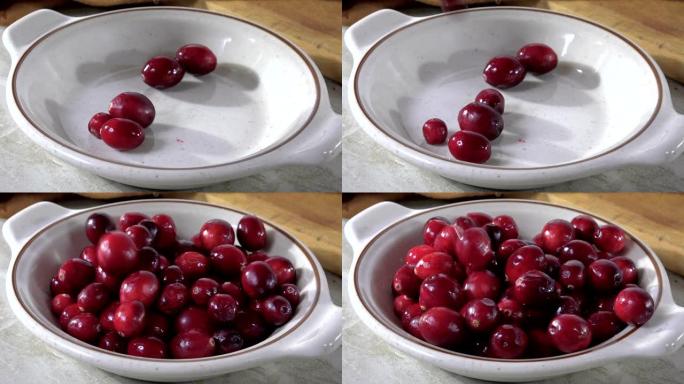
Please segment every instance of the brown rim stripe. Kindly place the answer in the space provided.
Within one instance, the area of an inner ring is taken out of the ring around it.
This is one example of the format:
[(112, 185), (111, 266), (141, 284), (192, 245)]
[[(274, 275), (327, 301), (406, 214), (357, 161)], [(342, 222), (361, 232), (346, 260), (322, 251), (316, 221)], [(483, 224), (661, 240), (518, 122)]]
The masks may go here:
[[(543, 362), (563, 359), (582, 355), (612, 345), (624, 339), (635, 332), (639, 327), (633, 327), (619, 338), (614, 338), (584, 350), (568, 354), (545, 358), (511, 359), (487, 358), (453, 351), (430, 344), (411, 335), (402, 329), (397, 333), (398, 327), (392, 323), (381, 319), (371, 310), (366, 298), (359, 289), (359, 266), (362, 260), (368, 253), (369, 248), (386, 233), (395, 227), (409, 220), (430, 212), (456, 206), (462, 206), (485, 203), (526, 203), (544, 205), (568, 210), (593, 217), (610, 224), (614, 223), (591, 213), (580, 210), (546, 202), (521, 199), (494, 199), (490, 200), (479, 200), (455, 203), (432, 208), (412, 215), (395, 222), (385, 228), (371, 239), (361, 252), (354, 265), (354, 282), (359, 300), (369, 314), (378, 322), (399, 336), (410, 342), (417, 343), (424, 347), (443, 353), (471, 359), (500, 363)], [(627, 231), (623, 229), (625, 233), (634, 243), (638, 245), (649, 258), (654, 266), (659, 289), (658, 295), (654, 301), (657, 309), (663, 293), (663, 274), (656, 262), (657, 258), (642, 242)]]
[(319, 302), (321, 286), (320, 275), (314, 261), (315, 257), (311, 251), (297, 239), (279, 227), (268, 221), (262, 219), (263, 222), (295, 244), (308, 260), (314, 273), (316, 288), (314, 297), (311, 306), (301, 319), (291, 329), (276, 337), (270, 337), (259, 343), (245, 349), (231, 353), (202, 358), (182, 359), (161, 359), (137, 357), (105, 350), (81, 341), (63, 332), (59, 333), (55, 332), (42, 321), (36, 318), (28, 309), (17, 290), (16, 271), (21, 258), (29, 246), (46, 231), (76, 216), (106, 208), (127, 205), (158, 203), (173, 203), (192, 204), (211, 207), (246, 215), (250, 213), (218, 205), (203, 202), (177, 199), (152, 199), (150, 200), (134, 200), (101, 205), (83, 210), (60, 219), (46, 226), (30, 238), (18, 253), (11, 272), (12, 278), (12, 285), (19, 303), (27, 315), (47, 330), (65, 341), (90, 350), (122, 358), (167, 364), (190, 362), (201, 362), (226, 358), (243, 354), (267, 347), (289, 335), (301, 326), (310, 316)]
[[(375, 43), (365, 54), (359, 63), (355, 73), (354, 94), (357, 104), (367, 119), (381, 132), (390, 139), (409, 149), (439, 160), (452, 163), (456, 163), (471, 167), (502, 170), (539, 170), (563, 167), (593, 160), (611, 153), (630, 143), (643, 133), (653, 123), (662, 104), (663, 94), (662, 84), (655, 65), (637, 45), (617, 32), (591, 21), (575, 16), (553, 11), (526, 7), (499, 6), (483, 8), (474, 8), (443, 13), (425, 18), (396, 29), (387, 34)], [(402, 31), (416, 25), (438, 18), (457, 14), (478, 12), (495, 11), (501, 10), (546, 13), (581, 21), (599, 28), (613, 35), (622, 40), (634, 49), (650, 67), (657, 84), (658, 92), (658, 100), (653, 112), (649, 119), (641, 129), (619, 145), (591, 157), (554, 165), (534, 167), (505, 167), (471, 163), (439, 156), (418, 146), (413, 146), (396, 139), (380, 124), (372, 118), (361, 101), (359, 90), (359, 77), (364, 64), (374, 51), (387, 40)]]
[[(14, 69), (12, 84), (12, 93), (17, 107), (22, 115), (39, 133), (59, 146), (85, 156), (96, 160), (128, 167), (164, 171), (175, 171), (211, 169), (241, 163), (274, 151), (288, 143), (296, 137), (311, 123), (319, 109), (321, 96), (320, 85), (313, 66), (296, 45), (283, 37), (257, 24), (232, 16), (206, 10), (181, 7), (159, 6), (161, 7), (138, 8), (117, 10), (97, 14), (74, 21), (50, 31), (34, 42), (22, 55)], [(83, 151), (70, 143), (62, 143), (51, 136), (30, 117), (19, 100), (17, 92), (17, 79), (21, 66), (32, 50), (45, 40), (57, 32), (82, 22), (89, 21), (97, 18), (131, 12), (152, 12), (155, 11), (171, 11), (194, 12), (223, 17), (247, 24), (263, 31), (281, 41), (293, 50), (302, 60), (307, 67), (314, 83), (316, 94), (316, 98), (311, 112), (303, 124), (281, 142), (267, 149), (238, 160), (214, 165), (181, 168), (177, 167), (162, 168), (129, 163), (106, 159)]]

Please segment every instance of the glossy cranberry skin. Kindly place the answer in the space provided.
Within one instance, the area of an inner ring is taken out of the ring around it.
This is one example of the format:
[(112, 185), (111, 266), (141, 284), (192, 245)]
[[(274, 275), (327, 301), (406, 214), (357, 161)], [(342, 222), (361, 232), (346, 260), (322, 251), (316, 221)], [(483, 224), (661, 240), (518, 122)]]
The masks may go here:
[(110, 299), (110, 291), (104, 284), (95, 282), (88, 285), (81, 290), (77, 298), (77, 303), (80, 309), (84, 312), (97, 313), (109, 303)]
[(66, 329), (70, 320), (75, 316), (81, 313), (83, 313), (79, 307), (78, 304), (74, 303), (66, 306), (62, 312), (59, 317), (59, 323), (62, 329)]
[(486, 65), (483, 71), (483, 79), (489, 84), (500, 89), (510, 88), (522, 82), (526, 74), (526, 70), (519, 60), (513, 57), (505, 56), (499, 56), (491, 59)]
[(75, 303), (71, 295), (65, 293), (61, 293), (54, 296), (51, 301), (51, 311), (54, 315), (59, 316), (64, 310), (68, 306)]
[(112, 118), (109, 114), (102, 112), (98, 112), (92, 116), (88, 123), (88, 129), (90, 133), (94, 136), (99, 139), (101, 138), (100, 133), (101, 128), (106, 122)]
[(128, 355), (141, 357), (162, 359), (166, 357), (166, 346), (164, 342), (158, 338), (153, 336), (146, 336), (144, 337), (139, 337), (132, 339), (128, 342), (127, 351)]
[(393, 305), (394, 311), (397, 316), (401, 316), (402, 313), (410, 306), (416, 304), (413, 299), (406, 295), (399, 295), (394, 298)]
[(612, 225), (605, 225), (600, 227), (594, 234), (594, 244), (601, 250), (614, 254), (618, 254), (624, 250), (626, 243), (626, 238), (624, 232), (619, 227)]
[(482, 229), (484, 229), (488, 235), (490, 239), (490, 245), (492, 249), (497, 249), (500, 243), (503, 242), (503, 232), (500, 227), (490, 223), (483, 226)]
[(114, 230), (114, 225), (109, 217), (103, 214), (95, 213), (90, 215), (86, 221), (85, 228), (85, 232), (87, 237), (92, 244), (97, 244), (101, 236), (107, 232)]
[(109, 146), (120, 151), (125, 151), (134, 149), (141, 145), (145, 138), (144, 128), (134, 121), (122, 118), (112, 118), (105, 123), (101, 130), (101, 139)]
[(444, 226), (435, 239), (433, 243), (433, 248), (437, 251), (446, 253), (450, 255), (455, 254), (455, 245), (463, 231), (455, 224), (451, 225)]
[(421, 315), (418, 326), (421, 335), (424, 340), (434, 345), (442, 347), (454, 347), (460, 345), (466, 337), (466, 326), (465, 322), (460, 314), (452, 309), (441, 307), (436, 307), (428, 310)]
[(556, 316), (551, 322), (548, 327), (548, 331), (555, 346), (559, 350), (565, 353), (570, 353), (587, 348), (590, 344), (592, 339), (592, 335), (590, 327), (586, 320), (577, 315), (569, 314), (562, 314)]
[(498, 90), (490, 88), (481, 91), (477, 94), (475, 98), (475, 102), (487, 105), (495, 110), (500, 114), (504, 113), (505, 102), (504, 97)]
[[(145, 95), (135, 92), (125, 92), (116, 96), (109, 104), (109, 115), (113, 118), (121, 118), (131, 120), (137, 123), (143, 128), (145, 128), (152, 124), (156, 114), (154, 106), (150, 100)], [(120, 229), (125, 230), (125, 228)]]
[(98, 266), (102, 268), (105, 272), (115, 275), (123, 275), (133, 271), (139, 266), (139, 260), (136, 246), (132, 239), (123, 232), (114, 231), (104, 234), (101, 238), (98, 244), (97, 252), (98, 260)]
[(496, 328), (490, 337), (489, 349), (491, 356), (496, 358), (513, 359), (521, 357), (527, 348), (528, 344), (528, 336), (522, 329), (514, 325), (509, 324), (505, 324)]
[(614, 262), (618, 267), (622, 273), (623, 281), (623, 285), (632, 284), (638, 284), (638, 269), (635, 264), (632, 260), (624, 256), (618, 256), (610, 259), (610, 261)]
[(216, 343), (216, 349), (218, 354), (224, 354), (234, 352), (239, 350), (243, 348), (245, 342), (242, 336), (235, 330), (221, 329), (216, 331), (213, 335), (213, 337)]
[(210, 251), (215, 247), (224, 244), (233, 244), (235, 239), (235, 234), (231, 225), (226, 221), (218, 219), (212, 219), (203, 224), (200, 230), (200, 238), (202, 246), (205, 250)]
[(179, 266), (175, 265), (171, 265), (164, 269), (161, 274), (162, 278), (162, 283), (164, 284), (179, 283), (183, 283), (185, 279), (182, 271)]
[(598, 343), (609, 339), (621, 331), (626, 325), (611, 311), (597, 311), (589, 316), (587, 320), (591, 330), (593, 342)]
[(558, 314), (570, 314), (581, 315), (581, 309), (580, 305), (573, 297), (569, 296), (560, 296), (558, 302), (555, 313)]
[(557, 65), (558, 61), (557, 56), (553, 49), (547, 45), (540, 43), (532, 43), (524, 46), (517, 52), (517, 57), (521, 64), (525, 67), (526, 71), (539, 75), (547, 73), (553, 70)]
[(269, 333), (269, 331), (266, 325), (258, 314), (253, 312), (239, 312), (236, 316), (234, 323), (236, 329), (245, 339), (246, 343), (255, 343), (260, 341), (267, 337)]
[[(139, 266), (140, 270), (148, 271), (154, 273), (158, 273), (161, 269), (162, 258), (159, 254), (153, 247), (145, 246), (138, 250)], [(165, 264), (164, 267), (168, 266), (168, 260), (164, 259)]]
[(517, 239), (519, 234), (517, 225), (515, 221), (511, 216), (505, 215), (501, 215), (496, 217), (492, 221), (492, 223), (502, 229), (502, 240)]
[(497, 299), (501, 291), (501, 282), (495, 274), (487, 270), (471, 272), (464, 281), (463, 289), (469, 300), (487, 298), (494, 300)]
[(511, 255), (517, 250), (521, 248), (530, 244), (522, 240), (518, 239), (509, 239), (503, 241), (499, 246), (497, 253), (497, 261), (505, 263), (510, 255)]
[(292, 284), (296, 282), (296, 271), (294, 267), (291, 262), (287, 259), (283, 257), (275, 256), (271, 257), (265, 261), (271, 267), (275, 274), (277, 279), (277, 285), (282, 285), (288, 283)]
[(210, 317), (214, 320), (220, 322), (228, 322), (234, 319), (238, 310), (238, 303), (231, 295), (220, 293), (211, 297), (208, 302), (207, 311)]
[(392, 288), (395, 295), (399, 295), (404, 294), (410, 297), (414, 298), (418, 297), (421, 280), (414, 272), (414, 268), (408, 265), (402, 265), (395, 273), (392, 283)]
[(121, 353), (125, 353), (126, 349), (126, 342), (117, 332), (109, 331), (100, 337), (98, 344), (98, 347), (109, 351)]
[(534, 357), (540, 358), (552, 356), (558, 354), (552, 340), (546, 329), (534, 328), (527, 331), (528, 339), (528, 354)]
[(415, 246), (409, 249), (409, 250), (404, 258), (404, 263), (410, 266), (415, 266), (422, 257), (427, 254), (435, 252), (435, 249), (432, 247), (424, 244), (420, 244), (422, 245)]
[(475, 332), (487, 332), (493, 329), (498, 324), (499, 318), (499, 312), (496, 303), (492, 300), (488, 298), (483, 298), (469, 301), (461, 308), (460, 312), (465, 322), (469, 329)]
[(189, 331), (187, 332), (180, 333), (173, 338), (169, 344), (170, 351), (172, 356), (179, 359), (192, 358), (199, 358), (213, 355), (216, 347), (215, 341), (213, 335), (209, 335), (198, 331)]
[(174, 59), (162, 56), (157, 56), (147, 61), (141, 71), (142, 78), (145, 83), (157, 89), (165, 89), (176, 85), (181, 81), (185, 73), (184, 68)]
[(118, 223), (118, 227), (120, 231), (124, 231), (130, 226), (138, 224), (144, 220), (148, 220), (149, 218), (148, 216), (142, 213), (138, 212), (126, 212), (120, 216)]
[(268, 237), (265, 227), (262, 221), (255, 216), (248, 215), (242, 217), (238, 224), (237, 231), (237, 237), (240, 244), (243, 248), (249, 251), (256, 251), (262, 249), (267, 245)]
[(576, 237), (579, 239), (591, 242), (593, 239), (594, 234), (599, 227), (596, 221), (592, 217), (585, 215), (579, 215), (571, 220), (571, 224), (575, 231)]
[(102, 269), (99, 265), (95, 270), (95, 281), (99, 283), (103, 283), (110, 291), (115, 292), (119, 288), (119, 284), (120, 280), (119, 277), (107, 272)]
[(535, 245), (527, 245), (516, 250), (507, 260), (505, 268), (505, 274), (508, 282), (513, 283), (523, 274), (532, 270), (545, 271), (547, 268), (547, 261), (543, 250)]
[(274, 290), (277, 284), (277, 278), (271, 267), (266, 262), (256, 261), (249, 264), (242, 270), (241, 277), (241, 282), (244, 293), (253, 298), (259, 298), (263, 296), (267, 293)]
[(144, 330), (145, 322), (145, 307), (143, 303), (139, 301), (133, 301), (129, 302), (120, 303), (115, 311), (113, 325), (114, 323), (114, 328), (122, 337), (131, 337), (139, 335)]
[(97, 249), (94, 245), (91, 245), (84, 247), (80, 255), (80, 258), (88, 262), (92, 265), (96, 267), (97, 265)]
[(291, 305), (288, 300), (283, 297), (278, 295), (274, 295), (263, 300), (261, 304), (261, 314), (266, 322), (275, 326), (279, 326), (284, 324), (292, 318), (294, 313)]
[(423, 228), (423, 240), (425, 245), (432, 246), (436, 238), (441, 231), (443, 227), (449, 225), (449, 222), (444, 218), (438, 217), (434, 217), (427, 220)]
[(80, 290), (94, 279), (94, 269), (92, 265), (86, 261), (79, 258), (67, 259), (60, 267), (53, 280), (57, 282), (51, 282), (51, 291), (53, 295), (61, 293), (67, 293), (71, 294), (79, 292)]
[(203, 308), (197, 307), (187, 307), (181, 311), (175, 319), (174, 326), (176, 333), (181, 333), (193, 330), (207, 334), (211, 334), (213, 331), (213, 327), (207, 311)]
[(105, 331), (115, 331), (114, 324), (114, 316), (117, 309), (120, 303), (118, 301), (114, 301), (108, 304), (100, 313), (100, 317), (99, 318), (101, 327)]
[(157, 214), (152, 217), (152, 221), (157, 225), (158, 231), (153, 244), (156, 249), (161, 250), (172, 248), (177, 244), (175, 223), (170, 216), (163, 214)]
[(163, 340), (167, 338), (170, 334), (170, 328), (169, 323), (167, 317), (159, 313), (153, 312), (145, 314), (145, 327), (143, 332), (145, 335), (157, 337)]
[(500, 135), (504, 128), (504, 123), (503, 119), (499, 113), (491, 107), (485, 104), (477, 103), (469, 103), (459, 111), (458, 118), (459, 128), (464, 131), (469, 131), (478, 133), (484, 136), (489, 140), (494, 140)]
[(571, 240), (561, 247), (558, 252), (558, 257), (561, 262), (565, 262), (571, 260), (577, 260), (581, 262), (586, 266), (598, 259), (597, 253), (593, 246), (587, 242), (582, 240)]
[(491, 156), (491, 145), (487, 137), (472, 131), (458, 131), (448, 140), (448, 147), (450, 152), (455, 159), (473, 163), (485, 163)]
[(517, 324), (523, 321), (524, 314), (523, 313), (523, 307), (521, 303), (514, 299), (502, 297), (497, 304), (498, 309), (504, 322), (510, 323)]
[(157, 303), (157, 308), (163, 313), (169, 315), (177, 313), (189, 303), (190, 299), (190, 295), (187, 288), (184, 284), (176, 282), (166, 285), (162, 290)]
[(584, 264), (578, 260), (569, 260), (562, 264), (560, 268), (558, 280), (564, 288), (571, 290), (580, 289), (584, 287), (587, 281)]
[(175, 263), (180, 269), (184, 277), (191, 280), (204, 276), (209, 272), (209, 260), (203, 255), (197, 252), (185, 252), (176, 258)]
[(147, 308), (153, 303), (154, 303), (159, 292), (159, 281), (154, 273), (147, 271), (138, 271), (129, 275), (122, 281), (119, 292), (119, 297), (121, 302), (141, 301)]
[[(442, 252), (434, 252), (423, 256), (419, 262), (418, 262), (413, 270), (418, 279), (424, 279), (430, 276), (441, 273), (448, 275), (452, 273), (454, 261), (449, 254)], [(407, 291), (407, 294), (411, 295)]]
[(437, 274), (427, 278), (421, 283), (418, 303), (423, 311), (433, 307), (438, 307), (459, 308), (463, 303), (463, 298), (457, 282), (449, 276), (442, 274)]
[(588, 276), (588, 280), (593, 288), (602, 293), (610, 293), (615, 291), (623, 285), (623, 277), (620, 269), (612, 260), (601, 259), (593, 262), (589, 265), (586, 272)]
[(524, 305), (528, 306), (539, 307), (552, 305), (558, 298), (558, 294), (555, 288), (555, 281), (542, 271), (536, 270), (530, 270), (521, 275), (515, 282), (513, 292), (515, 299)]
[(145, 227), (141, 225), (134, 225), (127, 228), (125, 232), (133, 241), (138, 249), (148, 246), (152, 245), (153, 238), (149, 230)]
[(428, 144), (434, 145), (443, 144), (446, 140), (448, 131), (445, 122), (442, 120), (437, 118), (433, 118), (428, 120), (423, 124), (422, 128), (422, 132), (425, 139)]
[(220, 285), (214, 279), (208, 278), (200, 278), (192, 285), (191, 292), (191, 297), (195, 304), (199, 306), (206, 306), (212, 296), (216, 295), (219, 291)]
[(654, 301), (648, 292), (641, 288), (637, 287), (627, 287), (618, 293), (615, 299), (613, 308), (616, 316), (621, 320), (626, 323), (638, 326), (642, 325), (650, 319), (654, 311)]
[(97, 340), (100, 330), (99, 319), (91, 313), (80, 313), (72, 317), (67, 324), (66, 331), (71, 335), (82, 341), (90, 343)]
[(548, 254), (545, 255), (545, 256), (547, 267), (545, 271), (548, 275), (555, 279), (557, 279), (559, 270), (561, 265), (559, 260), (558, 257)]
[[(553, 254), (557, 254), (560, 248), (575, 238), (574, 230), (570, 223), (561, 219), (556, 219), (550, 221), (544, 225), (541, 233), (542, 237), (542, 248), (547, 252)], [(562, 262), (565, 259), (560, 258)]]
[(199, 76), (205, 75), (215, 70), (217, 63), (217, 59), (214, 53), (206, 46), (199, 44), (188, 44), (179, 48), (176, 53), (176, 61), (189, 73)]
[(468, 212), (465, 217), (461, 216), (457, 217), (453, 222), (458, 225), (464, 229), (464, 230), (473, 227), (481, 227), (486, 225), (492, 223), (493, 217), (483, 212)]
[(458, 257), (458, 261), (469, 271), (476, 271), (485, 269), (490, 264), (494, 257), (490, 238), (486, 231), (481, 228), (469, 228), (464, 231), (461, 239), (456, 244), (456, 253)]

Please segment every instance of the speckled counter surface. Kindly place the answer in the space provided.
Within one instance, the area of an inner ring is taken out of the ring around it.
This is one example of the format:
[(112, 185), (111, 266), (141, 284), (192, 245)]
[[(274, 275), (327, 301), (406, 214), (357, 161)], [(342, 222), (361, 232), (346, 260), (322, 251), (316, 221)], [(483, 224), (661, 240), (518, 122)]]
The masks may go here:
[[(130, 384), (143, 382), (118, 376), (80, 362), (57, 351), (49, 348), (20, 323), (11, 310), (7, 301), (5, 286), (6, 274), (10, 258), (9, 249), (4, 239), (0, 239), (0, 383), (5, 384)], [(332, 383), (341, 383), (341, 372), (340, 368), (341, 350), (325, 359), (288, 359), (265, 364), (259, 367), (197, 382), (204, 384), (235, 383), (325, 384)], [(340, 306), (341, 298), (341, 281), (338, 276), (326, 272), (333, 302)], [(5, 220), (0, 220), (1, 227)]]
[[(402, 352), (391, 347), (368, 329), (357, 316), (349, 304), (347, 290), (348, 273), (353, 256), (350, 244), (343, 241), (343, 303), (344, 309), (342, 373), (344, 384), (371, 383), (401, 383), (422, 384), (445, 383), (485, 383), (483, 381), (460, 376), (422, 362)], [(603, 367), (555, 378), (543, 382), (559, 384), (584, 384), (588, 383), (599, 384), (637, 384), (641, 383), (660, 384), (684, 383), (684, 348), (670, 356), (654, 360), (633, 360), (625, 362), (609, 364)], [(675, 301), (680, 305), (684, 305), (684, 279), (678, 275), (668, 273)]]

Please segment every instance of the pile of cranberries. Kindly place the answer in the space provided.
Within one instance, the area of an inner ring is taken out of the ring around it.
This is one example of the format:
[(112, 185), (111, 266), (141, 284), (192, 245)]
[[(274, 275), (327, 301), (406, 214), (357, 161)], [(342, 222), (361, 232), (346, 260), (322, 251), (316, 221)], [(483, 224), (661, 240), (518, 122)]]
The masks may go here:
[[(495, 140), (502, 132), (504, 127), (503, 115), (505, 102), (502, 94), (494, 89), (483, 89), (476, 97), (474, 102), (468, 104), (460, 110), (457, 119), (460, 130), (453, 134), (448, 141), (448, 149), (454, 158), (473, 163), (485, 163), (491, 156), (491, 141)], [(523, 46), (517, 53), (517, 57), (499, 56), (492, 59), (488, 62), (483, 72), (483, 78), (489, 84), (501, 89), (512, 87), (520, 83), (528, 71), (540, 75), (553, 70), (557, 64), (557, 57), (553, 49), (546, 45), (538, 43), (534, 43)], [(448, 133), (447, 124), (442, 120), (435, 117), (426, 121), (422, 128), (423, 135), (427, 143), (434, 145), (442, 144), (446, 141)]]
[[(134, 92), (124, 92), (115, 97), (110, 103), (108, 113), (98, 112), (91, 118), (88, 124), (88, 130), (94, 136), (104, 141), (108, 146), (121, 151), (131, 150), (141, 145), (145, 138), (144, 128), (148, 127), (153, 121), (155, 117), (155, 109), (151, 101), (144, 95)], [(216, 56), (208, 47), (197, 44), (188, 44), (181, 47), (177, 50), (175, 59), (163, 56), (157, 56), (147, 61), (141, 72), (143, 81), (154, 88), (161, 89), (172, 87), (181, 81), (186, 71), (197, 76), (205, 75), (211, 72), (216, 68), (217, 62)]]
[(620, 228), (610, 225), (599, 226), (593, 218), (582, 214), (569, 221), (558, 219), (549, 221), (531, 241), (519, 239), (516, 221), (509, 215), (493, 216), (474, 211), (451, 222), (442, 217), (430, 218), (423, 227), (423, 243), (408, 250), (402, 266), (396, 271), (392, 283), (394, 310), (405, 330), (416, 337), (438, 346), (473, 355), (509, 359), (545, 357), (582, 350), (605, 341), (618, 333), (628, 324), (643, 325), (654, 313), (654, 302), (648, 292), (638, 286), (638, 270), (632, 260), (620, 255), (628, 245), (626, 236)]
[(79, 257), (66, 260), (50, 281), (51, 309), (62, 329), (78, 339), (110, 351), (151, 358), (197, 358), (234, 352), (266, 339), (275, 328), (289, 322), (300, 299), (295, 268), (288, 259), (278, 256), (270, 256), (262, 251), (268, 243), (267, 233), (261, 220), (253, 216), (242, 216), (235, 231), (227, 221), (219, 219), (208, 220), (190, 240), (178, 239), (174, 220), (164, 213), (149, 217), (139, 212), (128, 212), (121, 216), (116, 226), (108, 216), (99, 213), (91, 214), (85, 225), (85, 234), (92, 244), (85, 247)]

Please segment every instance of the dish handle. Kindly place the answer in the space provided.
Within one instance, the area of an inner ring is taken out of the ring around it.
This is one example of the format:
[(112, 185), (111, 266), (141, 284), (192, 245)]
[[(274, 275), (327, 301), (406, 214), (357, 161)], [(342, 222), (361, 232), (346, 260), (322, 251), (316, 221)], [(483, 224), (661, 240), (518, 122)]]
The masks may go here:
[(415, 211), (393, 202), (381, 202), (363, 210), (347, 221), (344, 227), (344, 236), (352, 247), (355, 255), (359, 254), (361, 250), (368, 242), (373, 237), (388, 224), (414, 213)]
[(341, 347), (342, 339), (342, 308), (329, 302), (319, 304), (307, 321), (307, 331), (297, 335), (298, 340), (296, 340), (282, 351), (285, 356), (293, 356), (307, 358), (320, 358), (329, 360), (334, 365), (340, 365), (334, 361), (329, 357)]
[[(684, 307), (671, 303), (663, 308), (659, 308), (651, 319), (638, 330), (642, 332), (642, 338), (635, 340), (634, 348), (627, 348), (628, 354), (636, 357), (640, 356), (661, 357), (675, 352), (681, 348), (684, 344)], [(655, 325), (649, 325), (652, 321)]]
[(2, 35), (2, 40), (14, 63), (21, 53), (34, 41), (45, 33), (61, 25), (63, 25), (74, 19), (52, 10), (46, 9), (42, 9), (33, 12), (19, 19), (6, 28)]
[(293, 143), (293, 150), (289, 151), (290, 155), (285, 161), (291, 164), (318, 165), (323, 165), (341, 154), (341, 137), (342, 131), (340, 115), (331, 111), (326, 117), (322, 118), (320, 123), (312, 122), (308, 128), (300, 134), (303, 140)]
[(384, 9), (371, 14), (358, 21), (348, 28), (344, 36), (344, 40), (345, 44), (351, 53), (355, 61), (358, 61), (363, 53), (373, 44), (389, 32), (399, 27), (409, 24), (418, 18), (408, 16), (402, 13), (388, 9)]
[(657, 165), (661, 165), (675, 160), (684, 153), (684, 115), (674, 111), (664, 123), (663, 130), (654, 130), (658, 135), (654, 134), (650, 145), (646, 145), (638, 153), (630, 152), (626, 153), (628, 163)]
[(30, 236), (46, 225), (54, 221), (71, 213), (72, 211), (52, 202), (40, 202), (23, 209), (9, 218), (2, 226), (2, 232), (3, 236), (10, 247), (12, 254), (16, 254)]

